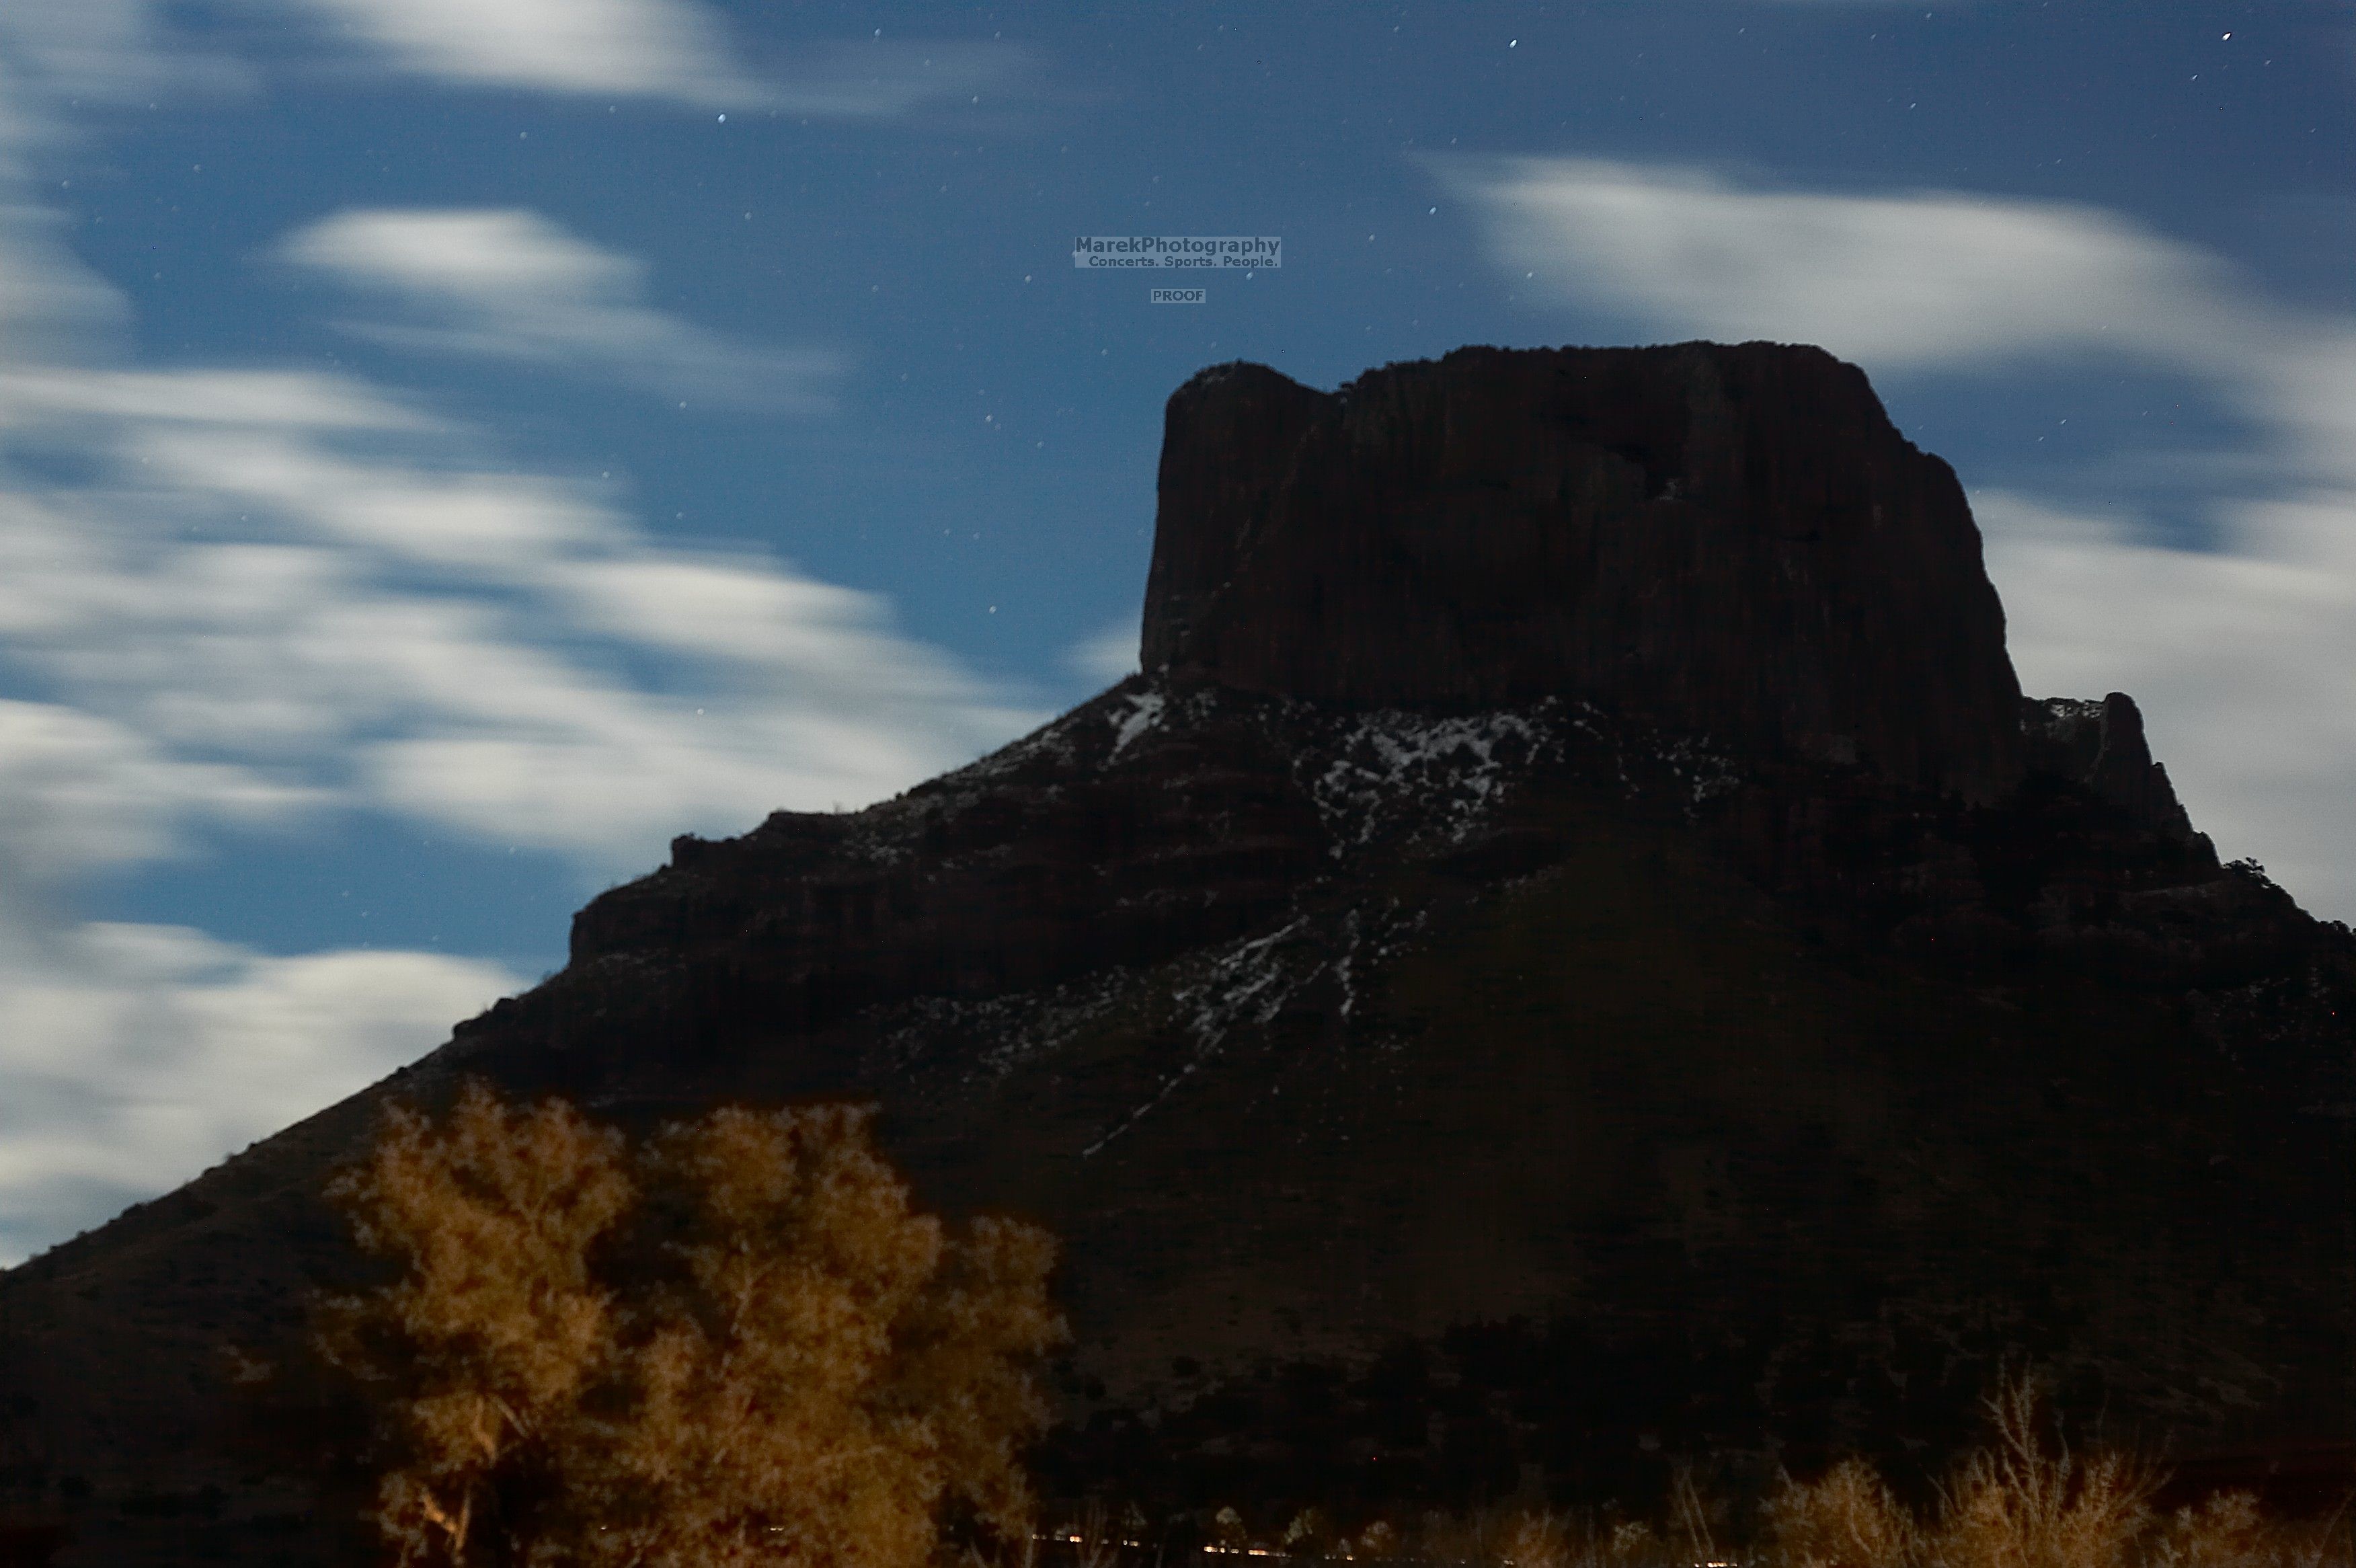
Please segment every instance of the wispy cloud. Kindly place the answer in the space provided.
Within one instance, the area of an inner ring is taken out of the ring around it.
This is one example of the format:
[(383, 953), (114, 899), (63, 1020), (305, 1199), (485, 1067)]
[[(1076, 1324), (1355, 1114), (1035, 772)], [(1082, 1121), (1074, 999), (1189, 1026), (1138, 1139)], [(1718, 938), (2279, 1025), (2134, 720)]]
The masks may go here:
[(1498, 263), (1542, 296), (1625, 313), (1667, 329), (1730, 340), (1768, 338), (1815, 343), (1877, 370), (1992, 364), (2094, 350), (2134, 355), (2174, 367), (2210, 368), (2241, 360), (2266, 322), (2236, 295), (2222, 263), (2098, 207), (1933, 191), (1863, 197), (1800, 190), (1747, 190), (1708, 170), (1569, 158), (1432, 159), (1432, 167), (1472, 200)]
[(813, 580), (757, 552), (683, 551), (642, 532), (606, 486), (471, 469), (450, 448), (466, 442), (358, 382), (252, 373), (123, 374), (52, 366), (0, 381), (15, 434), (72, 442), (99, 478), (75, 486), (0, 472), (0, 650), (48, 700), (0, 702), (0, 1262), (58, 1239), (360, 1087), (445, 1037), (450, 1026), (519, 983), (498, 966), (419, 952), (346, 952), (270, 959), (178, 929), (82, 924), (63, 910), (92, 873), (175, 854), (225, 823), (260, 830), (366, 809), (569, 858), (586, 884), (646, 867), (678, 831), (741, 832), (774, 809), (864, 803), (987, 749), (1041, 717), (896, 632), (881, 600)]
[(185, 759), (125, 725), (64, 704), (0, 700), (0, 801), (5, 801), (5, 825), (0, 827), (0, 880), (21, 893), (36, 894), (70, 885), (91, 871), (153, 861), (173, 853), (180, 823), (193, 820), (258, 824), (320, 803), (317, 791), (277, 781), (247, 768)]
[(975, 103), (994, 107), (1000, 100), (1029, 91), (1040, 62), (1027, 47), (994, 40), (879, 38), (802, 48), (764, 65), (765, 97), (756, 105), (796, 116), (857, 121), (895, 120), (935, 108), (958, 109)]
[(1114, 683), (1139, 671), (1141, 636), (1140, 624), (1134, 618), (1080, 640), (1066, 651), (1064, 663), (1074, 674), (1100, 685)]
[[(325, 54), (345, 67), (456, 88), (663, 102), (699, 109), (772, 112), (820, 120), (882, 122), (1023, 91), (1036, 64), (1028, 48), (999, 40), (861, 38), (766, 48), (748, 59), (717, 7), (693, 0), (244, 0), (236, 40), (278, 64)], [(264, 77), (262, 63), (221, 53), (220, 38), (177, 26), (166, 0), (75, 0), (0, 6), (0, 153), (64, 133), (65, 104), (144, 102), (164, 92), (252, 91)]]
[(721, 26), (712, 12), (685, 0), (290, 0), (354, 48), (377, 54), (408, 71), (452, 81), (566, 92), (676, 98), (699, 104), (744, 102), (759, 91), (734, 60)]
[[(198, 851), (221, 828), (252, 832), (380, 812), (565, 857), (587, 884), (645, 867), (677, 831), (738, 832), (777, 807), (863, 803), (991, 747), (1039, 716), (896, 630), (884, 601), (819, 582), (754, 549), (685, 551), (639, 527), (621, 487), (498, 464), (492, 435), (350, 373), (132, 363), (126, 300), (73, 253), (51, 164), (72, 149), (91, 107), (254, 87), (266, 72), (331, 56), (354, 77), (883, 123), (1018, 87), (1030, 58), (1013, 46), (867, 40), (746, 60), (711, 7), (683, 0), (245, 0), (236, 30), (196, 38), (156, 0), (0, 6), (0, 1265), (56, 1241), (380, 1078), (523, 980), (497, 964), (425, 951), (367, 950), (270, 956), (177, 927), (87, 921), (75, 907), (94, 876)], [(385, 307), (364, 329), (423, 349), (508, 358), (688, 398), (788, 410), (823, 407), (837, 364), (810, 349), (745, 349), (646, 304), (643, 266), (521, 211), (370, 211), (333, 216), (296, 239), (289, 254)]]
[(0, 6), (0, 168), (16, 173), (15, 156), (28, 146), (53, 143), (70, 133), (64, 112), (73, 103), (91, 107), (151, 101), (162, 92), (241, 92), (254, 86), (255, 72), (215, 49), (208, 41), (171, 27), (159, 0), (75, 0), (72, 4)]
[(807, 117), (853, 121), (897, 119), (937, 104), (963, 105), (1018, 90), (1034, 63), (1027, 49), (1000, 41), (870, 39), (804, 46), (749, 62), (734, 45), (718, 10), (689, 0), (278, 0), (293, 15), (305, 17), (344, 52), (444, 83), (575, 95), (653, 99), (717, 110), (768, 110)]
[(2317, 490), (2293, 500), (2238, 502), (2225, 509), (2225, 549), (2199, 553), (2139, 545), (2118, 520), (2077, 518), (2009, 492), (1975, 492), (1974, 509), (1987, 536), (1988, 569), (2004, 599), (2011, 643), (2026, 685), (2044, 693), (2086, 695), (2124, 689), (2137, 696), (2155, 746), (2200, 825), (2229, 856), (2254, 854), (2313, 911), (2342, 919), (2356, 918), (2356, 873), (2345, 851), (2356, 829), (2347, 780), (2356, 758), (2356, 712), (2347, 701), (2348, 671), (2356, 668), (2356, 493)]
[(830, 405), (828, 387), (839, 367), (838, 356), (819, 350), (747, 349), (643, 303), (647, 270), (643, 263), (597, 247), (527, 210), (370, 210), (337, 213), (293, 234), (278, 248), (281, 258), (396, 303), (405, 320), (347, 323), (348, 329), (389, 344), (427, 350), (531, 361), (631, 382), (669, 396), (816, 413)]
[(1875, 372), (2039, 371), (2120, 357), (2200, 381), (2261, 430), (2248, 464), (2266, 488), (2218, 505), (2219, 550), (2195, 552), (2151, 547), (2131, 510), (2094, 516), (2032, 497), (1987, 491), (1975, 497), (2023, 684), (2051, 695), (2133, 692), (2195, 818), (2228, 854), (2256, 854), (2311, 909), (2356, 917), (2356, 873), (2340, 848), (2355, 837), (2356, 725), (2339, 690), (2356, 653), (2356, 320), (2283, 309), (2254, 293), (2222, 259), (2100, 208), (1934, 190), (1869, 195), (1747, 188), (1707, 169), (1570, 158), (1432, 159), (1428, 167), (1472, 202), (1498, 269), (1528, 299), (1621, 316), (1649, 334), (1816, 342)]
[(373, 1082), (444, 1039), (452, 1024), (520, 986), (519, 978), (496, 964), (428, 953), (345, 950), (287, 958), (259, 955), (179, 927), (61, 923), (39, 910), (0, 905), (0, 992), (9, 1021), (0, 1068), (0, 1267), (195, 1176), (229, 1154)]
[[(1042, 716), (896, 630), (883, 600), (819, 581), (755, 549), (682, 549), (641, 527), (618, 486), (498, 463), (492, 435), (348, 373), (244, 368), (125, 369), (112, 361), (123, 302), (59, 244), (43, 214), (0, 207), (0, 660), (14, 694), (0, 704), (0, 1261), (69, 1235), (409, 1061), (519, 979), (497, 965), (427, 952), (346, 951), (273, 958), (179, 929), (86, 922), (72, 908), (92, 876), (195, 850), (223, 827), (255, 831), (384, 812), (488, 844), (536, 846), (567, 859), (586, 885), (646, 867), (676, 832), (739, 832), (776, 808), (864, 803), (990, 748)], [(569, 356), (669, 348), (666, 374), (753, 378), (753, 361), (717, 361), (699, 338), (629, 303), (633, 263), (524, 226), (545, 301), (519, 350)], [(515, 250), (465, 246), (446, 275), (459, 298), (498, 301)], [(487, 302), (480, 331), (507, 330)]]
[[(893, 628), (887, 607), (871, 596), (812, 580), (760, 553), (680, 550), (647, 535), (595, 484), (470, 468), (430, 433), (389, 457), (403, 413), (355, 385), (340, 391), (348, 412), (386, 407), (365, 454), (338, 447), (338, 432), (266, 417), (283, 399), (253, 395), (254, 422), (199, 427), (168, 398), (169, 376), (144, 381), (133, 413), (90, 413), (110, 400), (57, 369), (42, 380), (105, 479), (91, 487), (42, 486), (23, 476), (0, 502), (0, 624), (10, 659), (75, 712), (104, 719), (166, 760), (244, 770), (311, 802), (378, 808), (564, 854), (597, 875), (653, 858), (672, 832), (742, 827), (775, 807), (873, 799), (1004, 738), (1033, 716)], [(182, 391), (189, 403), (206, 399), (211, 379), (198, 372)], [(19, 428), (38, 418), (17, 382)]]
[[(76, 352), (95, 337), (117, 328), (125, 318), (121, 296), (71, 255), (61, 241), (64, 215), (21, 201), (10, 201), (5, 175), (0, 175), (0, 364), (21, 365)], [(0, 70), (0, 88), (5, 88), (9, 78)], [(0, 160), (5, 160), (6, 148), (0, 144)]]

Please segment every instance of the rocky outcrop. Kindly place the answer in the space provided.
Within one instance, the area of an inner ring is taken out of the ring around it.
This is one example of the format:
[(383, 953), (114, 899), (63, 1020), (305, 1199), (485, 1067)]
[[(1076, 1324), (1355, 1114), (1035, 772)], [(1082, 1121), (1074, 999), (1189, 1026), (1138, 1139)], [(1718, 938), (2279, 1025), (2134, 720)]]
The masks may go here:
[(1143, 640), (1145, 668), (1248, 691), (1350, 703), (1494, 705), (1563, 695), (1712, 737), (1743, 753), (1848, 764), (1985, 803), (2008, 792), (2022, 773), (2019, 695), (1976, 532), (1954, 474), (1892, 427), (1861, 371), (1816, 349), (1695, 343), (1651, 349), (1461, 349), (1437, 361), (1388, 366), (1322, 395), (1254, 364), (1202, 371), (1170, 399)]
[(2099, 702), (2072, 699), (2023, 699), (2021, 718), (2028, 768), (2084, 784), (2144, 824), (2179, 842), (2208, 841), (2194, 832), (2188, 814), (2179, 802), (2163, 765), (2151, 758), (2139, 710), (2129, 695), (2114, 692)]

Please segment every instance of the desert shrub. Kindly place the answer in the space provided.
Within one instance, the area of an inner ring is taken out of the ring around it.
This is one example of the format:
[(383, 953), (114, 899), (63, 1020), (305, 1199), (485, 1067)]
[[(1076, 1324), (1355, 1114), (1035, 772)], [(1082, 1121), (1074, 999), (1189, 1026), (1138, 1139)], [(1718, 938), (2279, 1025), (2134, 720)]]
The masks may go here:
[(1550, 1511), (1522, 1514), (1510, 1527), (1503, 1543), (1503, 1559), (1514, 1568), (1570, 1568), (1577, 1557), (1564, 1521)]
[(1639, 1520), (1614, 1523), (1602, 1544), (1602, 1559), (1621, 1568), (1631, 1568), (1639, 1564), (1656, 1564), (1665, 1560), (1667, 1549), (1661, 1537), (1654, 1531), (1649, 1522)]
[(1702, 1498), (1692, 1478), (1691, 1466), (1680, 1466), (1676, 1474), (1671, 1495), (1670, 1536), (1682, 1561), (1707, 1565), (1725, 1562), (1717, 1537), (1716, 1522), (1727, 1512), (1722, 1503), (1715, 1506)]
[(1418, 1541), (1418, 1555), (1434, 1563), (1480, 1565), (1483, 1568), (1502, 1562), (1515, 1523), (1515, 1517), (1502, 1508), (1476, 1508), (1458, 1516), (1434, 1510), (1424, 1513)]
[(1003, 1219), (979, 1219), (956, 1237), (909, 1208), (907, 1189), (872, 1146), (866, 1109), (720, 1110), (696, 1123), (669, 1125), (638, 1152), (557, 1101), (519, 1112), (470, 1083), (444, 1126), (395, 1109), (369, 1159), (330, 1186), (364, 1246), (401, 1265), (401, 1278), (376, 1293), (326, 1304), (318, 1330), (323, 1350), (376, 1388), (396, 1459), (382, 1479), (373, 1517), (405, 1564), (627, 1563), (663, 1568), (796, 1561), (821, 1568), (916, 1568), (933, 1553), (941, 1506), (956, 1500), (991, 1530), (1028, 1536), (1032, 1504), (1017, 1446), (1047, 1418), (1029, 1367), (1064, 1331), (1045, 1295), (1055, 1244), (1043, 1231)]
[(2180, 1509), (2157, 1530), (2145, 1561), (2147, 1568), (2349, 1568), (2356, 1560), (2342, 1523), (2344, 1509), (2326, 1520), (2304, 1526), (2288, 1526), (2263, 1518), (2252, 1493), (2229, 1491)]
[(1851, 1457), (1813, 1484), (1790, 1482), (1762, 1507), (1762, 1520), (1779, 1562), (1788, 1568), (1913, 1568), (1922, 1562), (1923, 1544), (1918, 1526), (1869, 1463)]
[(2026, 1375), (2007, 1384), (1987, 1402), (1996, 1425), (1997, 1444), (1968, 1457), (1950, 1487), (1942, 1487), (1939, 1525), (1926, 1549), (1933, 1568), (2109, 1568), (2127, 1562), (2154, 1520), (2148, 1503), (2160, 1480), (2121, 1455), (2102, 1455), (2084, 1462), (2070, 1453), (2065, 1440), (2050, 1455), (2040, 1439), (2037, 1418), (2042, 1393), (2036, 1380)]
[(1312, 1505), (1297, 1510), (1285, 1528), (1278, 1548), (1288, 1555), (1322, 1558), (1339, 1551), (1339, 1539), (1329, 1517), (1323, 1509)]
[(2231, 1492), (2210, 1497), (2199, 1505), (2181, 1508), (2161, 1530), (2149, 1555), (2150, 1568), (2273, 1568), (2275, 1558), (2253, 1494)]
[[(2199, 1529), (2188, 1520), (2165, 1562), (2152, 1556), (2155, 1518), (2148, 1504), (2161, 1479), (2143, 1466), (2116, 1454), (2081, 1459), (2060, 1438), (2051, 1452), (2040, 1435), (2041, 1388), (2034, 1377), (2008, 1378), (1986, 1402), (1993, 1419), (1995, 1443), (1967, 1456), (1940, 1490), (1935, 1520), (1925, 1524), (1908, 1513), (1869, 1464), (1850, 1458), (1814, 1483), (1801, 1484), (1789, 1477), (1761, 1510), (1772, 1561), (1786, 1568), (2194, 1568), (2190, 1552), (2213, 1550), (2227, 1515), (2202, 1515)], [(2256, 1568), (2219, 1558), (2214, 1568)]]

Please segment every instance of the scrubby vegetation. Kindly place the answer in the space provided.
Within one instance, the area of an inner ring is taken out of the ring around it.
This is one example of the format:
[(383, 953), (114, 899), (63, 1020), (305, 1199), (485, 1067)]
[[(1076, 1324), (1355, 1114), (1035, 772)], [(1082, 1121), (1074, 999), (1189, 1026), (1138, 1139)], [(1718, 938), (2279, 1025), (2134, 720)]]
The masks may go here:
[(1387, 1563), (1393, 1568), (2356, 1568), (2349, 1500), (2327, 1518), (2295, 1521), (2265, 1516), (2253, 1494), (2228, 1491), (2165, 1511), (2152, 1506), (2167, 1477), (2162, 1468), (2115, 1454), (2074, 1455), (2065, 1443), (2044, 1442), (2040, 1384), (2022, 1374), (1987, 1400), (1993, 1440), (1958, 1464), (1927, 1511), (1907, 1509), (1869, 1463), (1853, 1457), (1806, 1481), (1788, 1476), (1749, 1520), (1698, 1493), (1688, 1470), (1679, 1472), (1665, 1520), (1626, 1519), (1609, 1507), (1589, 1509), (1491, 1508), (1398, 1520), (1374, 1516), (1340, 1530), (1315, 1508), (1255, 1530), (1235, 1508), (1220, 1508), (1205, 1520), (1178, 1520), (1158, 1542), (1139, 1524), (1108, 1551), (1101, 1506), (1044, 1537), (1082, 1568), (1106, 1568), (1120, 1556), (1169, 1568), (1173, 1537), (1215, 1558)]

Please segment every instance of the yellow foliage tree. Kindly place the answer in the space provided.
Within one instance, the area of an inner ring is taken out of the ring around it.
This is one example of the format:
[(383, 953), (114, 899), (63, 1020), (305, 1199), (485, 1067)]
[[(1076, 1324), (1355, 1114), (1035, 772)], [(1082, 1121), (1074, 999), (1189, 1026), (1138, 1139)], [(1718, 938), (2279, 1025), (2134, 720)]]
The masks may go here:
[(1018, 1448), (1048, 1417), (1029, 1368), (1065, 1331), (1045, 1294), (1055, 1247), (1045, 1232), (1007, 1219), (978, 1219), (951, 1239), (937, 1219), (911, 1211), (908, 1190), (871, 1145), (872, 1109), (826, 1105), (761, 1113), (732, 1107), (664, 1130), (638, 1153), (555, 1101), (518, 1113), (470, 1083), (444, 1127), (396, 1110), (369, 1160), (330, 1187), (365, 1246), (404, 1265), (402, 1278), (374, 1294), (329, 1304), (320, 1336), (328, 1355), (381, 1387), (401, 1459), (381, 1481), (375, 1518), (405, 1564), (630, 1564), (659, 1568), (794, 1562), (819, 1568), (916, 1568), (931, 1555), (942, 1505), (955, 1497), (1001, 1533), (1028, 1532), (1032, 1506)]

